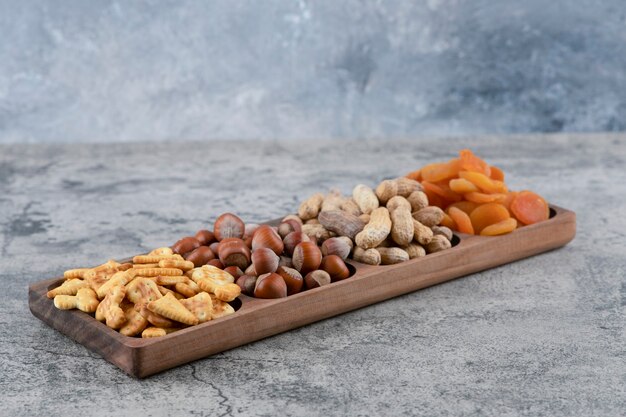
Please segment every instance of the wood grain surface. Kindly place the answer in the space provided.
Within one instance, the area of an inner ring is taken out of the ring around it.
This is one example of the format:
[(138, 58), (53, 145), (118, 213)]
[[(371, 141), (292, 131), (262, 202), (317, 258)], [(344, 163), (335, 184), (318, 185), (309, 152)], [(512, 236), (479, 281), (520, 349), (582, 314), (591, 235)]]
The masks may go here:
[(356, 271), (349, 279), (280, 299), (264, 300), (240, 295), (241, 306), (235, 314), (181, 330), (160, 338), (143, 339), (124, 336), (95, 320), (92, 316), (77, 310), (58, 310), (46, 296), (48, 290), (58, 285), (64, 278), (54, 278), (32, 284), (29, 288), (29, 305), (32, 313), (42, 321), (98, 354), (130, 375), (143, 378), (170, 368), (302, 326), (391, 298), (483, 270), (508, 263), (563, 246), (574, 238), (576, 231), (576, 217), (574, 212), (551, 205), (554, 215), (547, 221), (520, 228), (512, 233), (496, 237), (486, 237), (458, 234), (458, 242), (453, 248), (398, 264), (385, 266), (372, 266), (349, 261)]

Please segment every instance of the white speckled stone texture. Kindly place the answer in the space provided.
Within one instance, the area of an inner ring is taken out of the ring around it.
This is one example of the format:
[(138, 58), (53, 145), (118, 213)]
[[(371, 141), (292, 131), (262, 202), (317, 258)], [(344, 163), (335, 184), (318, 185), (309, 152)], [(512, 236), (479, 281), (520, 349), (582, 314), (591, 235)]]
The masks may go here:
[(580, 131), (613, 131), (626, 129), (626, 6), (623, 0), (432, 0), (422, 1), (400, 0), (268, 0), (176, 1), (62, 0), (52, 3), (33, 0), (0, 0), (0, 143), (68, 141), (93, 142), (148, 140), (340, 138), (394, 138), (430, 134), (451, 134)]
[[(624, 329), (626, 301), (625, 240), (626, 220), (626, 135), (577, 135), (452, 138), (423, 138), (411, 141), (279, 142), (237, 142), (158, 144), (0, 146), (0, 396), (2, 416), (60, 415), (235, 415), (258, 416), (290, 415), (561, 416), (622, 416), (626, 407), (626, 341)], [(465, 146), (504, 169), (513, 189), (529, 188), (541, 193), (552, 203), (577, 211), (579, 235), (564, 248), (380, 303), (170, 370), (142, 381), (133, 379), (96, 355), (40, 322), (28, 311), (27, 284), (61, 274), (64, 269), (137, 253), (168, 243), (207, 225), (224, 210), (234, 211), (250, 222), (273, 218), (295, 211), (298, 201), (316, 191), (337, 187), (346, 193), (358, 182), (374, 185), (379, 179), (401, 174), (429, 162), (450, 158)]]

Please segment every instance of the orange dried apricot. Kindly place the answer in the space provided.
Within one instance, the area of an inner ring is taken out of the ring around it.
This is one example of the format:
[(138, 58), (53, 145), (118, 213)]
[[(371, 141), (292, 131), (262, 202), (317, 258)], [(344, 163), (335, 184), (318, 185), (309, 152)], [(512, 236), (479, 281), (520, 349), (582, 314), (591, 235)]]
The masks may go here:
[(449, 186), (452, 191), (456, 193), (463, 194), (471, 192), (477, 192), (479, 191), (478, 187), (471, 182), (467, 180), (462, 178), (454, 179), (449, 181)]
[(510, 208), (511, 203), (513, 200), (519, 193), (515, 191), (509, 191), (506, 195), (504, 202), (502, 203), (511, 213)]
[(488, 193), (504, 193), (508, 191), (505, 185), (502, 181), (493, 180), (485, 175), (480, 173), (467, 171), (460, 171), (459, 174), (460, 177), (472, 183), (478, 187), (481, 191)]
[(475, 232), (479, 235), (482, 230), (489, 226), (510, 218), (509, 212), (504, 205), (496, 203), (487, 203), (477, 207), (470, 213), (470, 219)]
[(409, 173), (404, 177), (411, 179), (412, 179), (416, 181), (421, 181), (421, 169), (419, 169)]
[(474, 155), (472, 151), (468, 149), (464, 149), (459, 152), (461, 169), (469, 171), (481, 173), (489, 177), (491, 172), (490, 166), (486, 162)]
[(470, 215), (473, 210), (480, 205), (477, 203), (465, 200), (466, 201), (461, 201), (453, 203), (452, 204), (448, 206), (448, 210), (450, 207), (454, 207), (458, 208), (466, 213), (466, 214)]
[(459, 232), (469, 234), (474, 234), (474, 230), (469, 216), (463, 211), (455, 207), (450, 207), (448, 213), (449, 215), (456, 225)]
[(444, 213), (444, 216), (440, 223), (441, 226), (444, 226), (449, 228), (452, 230), (457, 230), (456, 224), (455, 223), (453, 219), (446, 213)]
[(518, 193), (512, 201), (510, 205), (510, 209), (517, 220), (526, 225), (532, 224), (549, 219), (549, 207), (546, 201), (539, 195), (531, 191), (526, 190)]
[(503, 181), (505, 177), (504, 173), (501, 169), (497, 167), (492, 165), (491, 167), (490, 165), (491, 173), (490, 178), (494, 180)]
[(509, 233), (513, 231), (517, 228), (517, 221), (513, 218), (509, 218), (499, 222), (486, 227), (480, 232), (480, 235), (485, 236), (494, 236)]
[(449, 202), (453, 202), (462, 200), (463, 196), (456, 193), (451, 190), (444, 184), (437, 184), (427, 181), (422, 181), (422, 185), (425, 190), (428, 190), (433, 193), (438, 195)]
[(435, 163), (429, 164), (421, 168), (421, 179), (427, 181), (432, 182), (436, 182), (450, 178), (453, 178), (457, 176), (460, 169), (460, 161), (457, 159), (453, 159), (445, 163)]
[(489, 194), (474, 192), (470, 193), (464, 195), (466, 200), (480, 204), (493, 202), (502, 203), (505, 201), (507, 195), (498, 193), (494, 194)]

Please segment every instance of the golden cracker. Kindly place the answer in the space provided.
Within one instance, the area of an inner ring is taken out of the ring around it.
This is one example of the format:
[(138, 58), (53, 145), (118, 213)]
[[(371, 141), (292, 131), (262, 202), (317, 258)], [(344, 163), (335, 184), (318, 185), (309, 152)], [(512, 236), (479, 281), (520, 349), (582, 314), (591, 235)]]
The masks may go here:
[(151, 301), (148, 305), (149, 310), (172, 320), (189, 325), (194, 325), (198, 324), (198, 319), (188, 310), (171, 294), (167, 294), (156, 301)]
[(198, 318), (199, 323), (202, 323), (211, 320), (212, 315), (213, 311), (213, 304), (211, 298), (209, 294), (205, 292), (202, 292), (192, 297), (187, 299), (180, 300), (180, 303), (188, 310)]

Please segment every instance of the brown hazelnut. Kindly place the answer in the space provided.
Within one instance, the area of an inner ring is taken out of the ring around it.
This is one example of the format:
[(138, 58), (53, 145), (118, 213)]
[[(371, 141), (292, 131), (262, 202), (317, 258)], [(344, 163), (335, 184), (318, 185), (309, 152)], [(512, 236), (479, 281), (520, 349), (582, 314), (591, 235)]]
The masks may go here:
[(257, 228), (258, 230), (259, 225), (254, 223), (249, 223), (245, 225), (244, 238), (250, 237), (251, 238), (254, 234)]
[(302, 225), (293, 219), (288, 219), (279, 224), (277, 231), (281, 238), (285, 238), (289, 233), (296, 231), (300, 232), (302, 229)]
[(255, 250), (252, 253), (251, 259), (254, 266), (255, 271), (258, 275), (262, 275), (268, 273), (275, 272), (279, 265), (279, 256), (274, 253), (271, 248), (266, 248), (262, 247)]
[(300, 292), (303, 286), (304, 281), (302, 275), (295, 269), (283, 266), (281, 266), (277, 269), (276, 273), (280, 275), (286, 283), (287, 287), (287, 295), (291, 295)]
[(207, 246), (216, 240), (214, 235), (212, 231), (206, 230), (199, 230), (195, 235), (194, 237), (199, 241), (202, 246)]
[(272, 299), (275, 298), (282, 298), (287, 296), (287, 285), (281, 276), (275, 273), (270, 273), (259, 276), (257, 279), (254, 291), (254, 296), (258, 298)]
[(218, 241), (214, 242), (213, 241), (210, 245), (209, 243), (209, 247), (216, 256), (219, 252), (219, 246), (220, 242), (216, 242)]
[(321, 246), (321, 251), (324, 256), (331, 255), (336, 255), (344, 260), (348, 258), (352, 248), (352, 242), (349, 238), (345, 237), (333, 237), (324, 241)]
[(260, 274), (257, 274), (253, 264), (252, 262), (244, 272), (245, 275), (249, 275), (257, 277)]
[(304, 242), (308, 242), (312, 239), (307, 235), (300, 231), (293, 231), (286, 236), (283, 240), (285, 252), (291, 256), (295, 248), (299, 243)]
[(232, 265), (234, 266), (229, 266), (225, 268), (223, 270), (231, 275), (236, 279), (237, 279), (243, 275), (244, 275), (243, 271), (237, 266)]
[(215, 255), (208, 246), (200, 246), (194, 250), (189, 253), (185, 255), (185, 259), (189, 261), (193, 262), (195, 267), (199, 267), (206, 264), (209, 260), (215, 259)]
[(255, 251), (260, 248), (269, 248), (277, 255), (282, 254), (284, 247), (282, 240), (276, 231), (270, 226), (266, 225), (262, 225), (255, 231), (253, 236), (251, 250)]
[(280, 256), (279, 265), (280, 266), (285, 266), (291, 268), (293, 268), (292, 258), (287, 256)]
[(215, 259), (210, 260), (205, 264), (210, 265), (216, 267), (220, 269), (224, 269), (225, 267), (223, 263), (218, 259), (217, 258)]
[(306, 274), (311, 271), (318, 269), (322, 259), (322, 254), (315, 242), (301, 242), (294, 249), (292, 260), (295, 269), (297, 269), (302, 274)]
[(215, 221), (214, 228), (214, 232), (215, 238), (219, 241), (223, 240), (223, 239), (232, 237), (237, 238), (241, 238), (244, 236), (245, 226), (244, 222), (240, 218), (235, 215), (231, 213), (224, 213)]
[(236, 279), (236, 283), (241, 289), (243, 294), (245, 294), (249, 296), (253, 296), (257, 278), (254, 276), (247, 275), (243, 275)]
[(308, 273), (305, 277), (305, 282), (307, 289), (311, 289), (327, 285), (331, 283), (331, 278), (329, 274), (325, 271), (321, 270), (316, 270)]
[(184, 237), (178, 241), (171, 247), (174, 253), (179, 254), (183, 254), (191, 251), (201, 246), (199, 241), (194, 237)]
[(339, 281), (347, 278), (350, 276), (350, 272), (343, 259), (336, 255), (330, 255), (323, 257), (320, 265), (320, 269), (326, 271), (330, 275), (332, 282)]
[(236, 266), (244, 270), (246, 269), (250, 262), (250, 249), (245, 244), (243, 240), (239, 238), (227, 238), (220, 241), (219, 249), (219, 253), (218, 253), (220, 261), (226, 266)]

